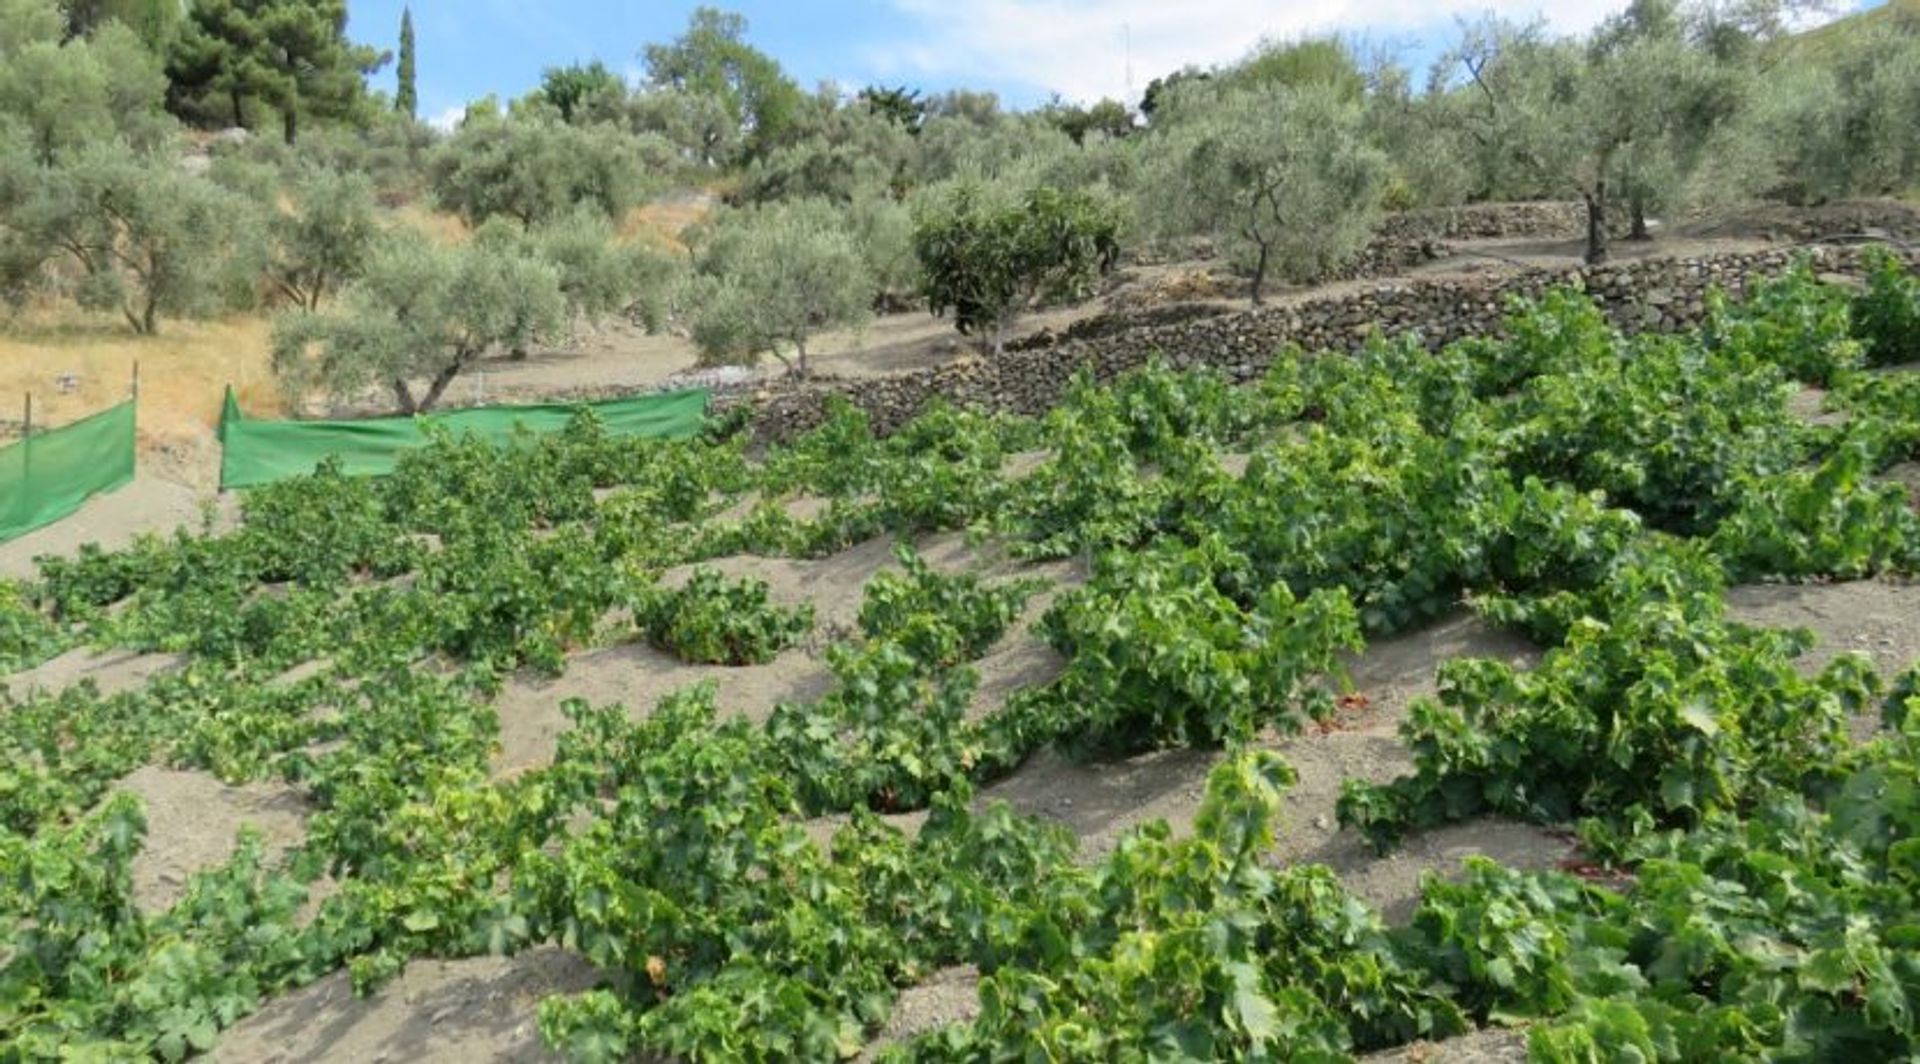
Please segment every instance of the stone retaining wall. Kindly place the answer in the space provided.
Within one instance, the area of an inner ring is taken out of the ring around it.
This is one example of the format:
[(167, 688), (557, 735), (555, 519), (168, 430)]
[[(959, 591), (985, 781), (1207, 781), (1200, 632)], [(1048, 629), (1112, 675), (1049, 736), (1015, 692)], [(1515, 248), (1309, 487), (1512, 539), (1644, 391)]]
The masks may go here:
[[(1312, 351), (1354, 351), (1376, 327), (1389, 335), (1415, 330), (1430, 349), (1470, 336), (1500, 333), (1506, 302), (1513, 297), (1533, 298), (1556, 285), (1579, 283), (1598, 300), (1607, 316), (1626, 332), (1673, 331), (1693, 325), (1703, 316), (1703, 297), (1713, 285), (1740, 294), (1750, 276), (1779, 274), (1797, 255), (1810, 255), (1817, 270), (1834, 276), (1859, 274), (1858, 248), (1821, 247), (1797, 252), (1782, 249), (1690, 259), (1654, 259), (1603, 267), (1532, 271), (1486, 281), (1419, 281), (1380, 285), (1357, 294), (1137, 327), (1005, 354), (1000, 359), (968, 358), (937, 367), (879, 378), (808, 381), (804, 386), (717, 396), (716, 407), (754, 403), (753, 425), (760, 440), (781, 440), (815, 427), (824, 419), (828, 395), (842, 395), (867, 412), (877, 433), (891, 433), (938, 397), (959, 404), (1037, 416), (1058, 404), (1072, 375), (1084, 368), (1103, 381), (1141, 365), (1157, 353), (1176, 366), (1211, 366), (1242, 382), (1260, 375), (1278, 350), (1291, 343)], [(1911, 265), (1917, 257), (1910, 249), (1903, 253)]]

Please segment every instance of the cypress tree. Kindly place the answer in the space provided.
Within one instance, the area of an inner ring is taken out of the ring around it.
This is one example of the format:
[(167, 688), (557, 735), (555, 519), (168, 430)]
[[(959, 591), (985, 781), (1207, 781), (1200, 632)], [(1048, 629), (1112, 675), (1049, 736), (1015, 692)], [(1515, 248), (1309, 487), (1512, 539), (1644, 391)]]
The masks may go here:
[(415, 40), (410, 8), (403, 8), (400, 37), (397, 73), (398, 83), (395, 100), (396, 109), (411, 118), (416, 116), (417, 105)]

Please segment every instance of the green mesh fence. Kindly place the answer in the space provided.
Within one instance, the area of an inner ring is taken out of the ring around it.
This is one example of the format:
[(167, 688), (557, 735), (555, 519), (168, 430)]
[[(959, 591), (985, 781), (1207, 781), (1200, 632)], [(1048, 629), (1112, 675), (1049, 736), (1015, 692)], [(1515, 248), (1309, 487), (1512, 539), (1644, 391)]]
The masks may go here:
[(229, 388), (218, 433), (223, 445), (221, 479), (222, 489), (252, 487), (312, 472), (321, 459), (337, 455), (346, 474), (377, 475), (391, 472), (400, 454), (424, 443), (427, 426), (440, 425), (457, 435), (469, 433), (498, 442), (508, 440), (518, 425), (534, 432), (560, 431), (582, 406), (592, 409), (612, 435), (683, 439), (697, 434), (705, 424), (709, 392), (697, 389), (591, 404), (552, 404), (478, 408), (414, 417), (334, 421), (285, 421), (248, 419), (241, 414)]
[(68, 516), (93, 495), (123, 487), (134, 476), (135, 454), (136, 404), (132, 400), (61, 428), (35, 434), (0, 449), (0, 543), (10, 540)]

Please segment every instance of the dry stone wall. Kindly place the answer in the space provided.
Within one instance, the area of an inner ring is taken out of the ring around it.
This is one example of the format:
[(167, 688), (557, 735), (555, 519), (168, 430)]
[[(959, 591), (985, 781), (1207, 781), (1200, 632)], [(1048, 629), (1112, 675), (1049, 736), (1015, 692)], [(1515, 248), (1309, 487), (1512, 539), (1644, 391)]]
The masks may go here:
[[(1858, 247), (1819, 247), (1797, 251), (1773, 250), (1689, 259), (1656, 259), (1592, 268), (1532, 271), (1487, 281), (1418, 281), (1379, 285), (1359, 293), (1241, 312), (1148, 324), (1005, 354), (998, 359), (968, 358), (933, 368), (879, 378), (810, 381), (797, 387), (719, 396), (715, 405), (754, 404), (752, 423), (759, 439), (780, 441), (822, 423), (830, 396), (841, 395), (868, 414), (877, 433), (889, 434), (938, 399), (962, 405), (1036, 416), (1058, 404), (1075, 372), (1086, 370), (1099, 380), (1109, 380), (1158, 356), (1179, 367), (1213, 367), (1239, 383), (1258, 377), (1280, 349), (1293, 344), (1311, 351), (1352, 352), (1376, 329), (1389, 336), (1413, 331), (1431, 349), (1473, 335), (1499, 335), (1509, 299), (1537, 297), (1552, 287), (1576, 282), (1593, 295), (1609, 318), (1625, 332), (1680, 330), (1701, 320), (1707, 290), (1718, 287), (1739, 295), (1752, 277), (1778, 275), (1800, 254), (1810, 257), (1817, 272), (1856, 277), (1861, 271)], [(1911, 249), (1902, 253), (1911, 266), (1917, 258)]]

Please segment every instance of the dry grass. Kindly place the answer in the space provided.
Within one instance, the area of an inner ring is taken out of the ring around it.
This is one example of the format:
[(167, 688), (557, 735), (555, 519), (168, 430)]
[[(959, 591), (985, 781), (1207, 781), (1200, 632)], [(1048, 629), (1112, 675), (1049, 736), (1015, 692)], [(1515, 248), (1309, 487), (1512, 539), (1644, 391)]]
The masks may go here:
[[(143, 447), (170, 445), (206, 437), (216, 425), (225, 385), (232, 382), (243, 408), (251, 414), (272, 415), (282, 412), (283, 401), (270, 370), (270, 323), (261, 315), (248, 315), (204, 322), (163, 321), (160, 336), (138, 337), (116, 318), (64, 308), (34, 309), (11, 321), (0, 335), (0, 419), (18, 420), (25, 393), (33, 393), (35, 424), (52, 427), (70, 422), (113, 405), (127, 396), (134, 364), (139, 363), (141, 391), (139, 431)], [(59, 382), (64, 376), (75, 379), (72, 391), (62, 394)]]
[(629, 242), (650, 242), (660, 244), (676, 251), (685, 251), (685, 243), (679, 238), (686, 229), (705, 220), (712, 211), (711, 201), (696, 199), (678, 199), (671, 201), (657, 201), (634, 208), (622, 219), (617, 231), (619, 239)]
[(461, 218), (453, 214), (434, 210), (422, 202), (412, 202), (392, 210), (388, 215), (388, 220), (397, 227), (411, 228), (444, 244), (463, 244), (471, 237), (471, 230)]

